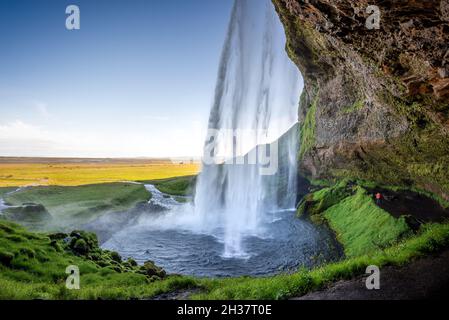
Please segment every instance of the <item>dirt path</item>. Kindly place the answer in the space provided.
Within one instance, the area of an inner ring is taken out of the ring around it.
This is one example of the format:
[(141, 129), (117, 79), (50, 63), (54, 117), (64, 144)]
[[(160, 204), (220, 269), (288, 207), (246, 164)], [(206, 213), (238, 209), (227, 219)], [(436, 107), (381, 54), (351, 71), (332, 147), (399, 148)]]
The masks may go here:
[(294, 300), (403, 300), (426, 299), (441, 299), (446, 296), (449, 289), (449, 248), (438, 255), (429, 256), (415, 261), (403, 267), (385, 267), (380, 270), (380, 290), (367, 290), (365, 285), (366, 275), (362, 275), (349, 281), (340, 281), (321, 291), (310, 293)]
[(408, 223), (413, 229), (417, 229), (421, 224), (429, 222), (441, 222), (449, 220), (449, 209), (442, 208), (438, 202), (430, 198), (414, 192), (404, 191), (397, 192), (384, 189), (372, 189), (368, 190), (373, 196), (379, 192), (382, 194), (382, 199), (379, 205), (381, 208), (388, 212), (393, 216), (397, 218), (405, 216)]

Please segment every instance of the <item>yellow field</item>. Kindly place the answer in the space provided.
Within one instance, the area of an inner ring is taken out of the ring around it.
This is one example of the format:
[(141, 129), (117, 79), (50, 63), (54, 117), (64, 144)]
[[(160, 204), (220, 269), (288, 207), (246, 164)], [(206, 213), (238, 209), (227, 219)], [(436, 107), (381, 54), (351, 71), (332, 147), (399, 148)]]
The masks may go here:
[(123, 181), (131, 181), (160, 179), (197, 174), (200, 167), (198, 163), (176, 164), (166, 160), (98, 160), (88, 159), (84, 160), (64, 159), (51, 159), (47, 160), (39, 159), (34, 160), (28, 159), (24, 160), (19, 158), (13, 159), (4, 158), (0, 160), (0, 187), (16, 187), (34, 185), (49, 185), (72, 186)]

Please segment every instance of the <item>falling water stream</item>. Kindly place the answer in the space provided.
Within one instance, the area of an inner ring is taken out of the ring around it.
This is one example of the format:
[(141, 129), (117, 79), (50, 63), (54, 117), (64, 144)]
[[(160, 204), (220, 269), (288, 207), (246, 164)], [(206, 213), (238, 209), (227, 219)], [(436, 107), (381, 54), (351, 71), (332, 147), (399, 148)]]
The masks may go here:
[[(213, 146), (217, 155), (223, 158), (230, 158), (243, 155), (258, 145), (265, 145), (277, 139), (297, 122), (297, 108), (299, 100), (301, 75), (286, 53), (284, 32), (273, 6), (269, 0), (244, 0), (235, 2), (221, 61), (215, 95), (215, 99), (211, 112), (208, 129), (219, 131)], [(256, 235), (260, 234), (262, 221), (267, 211), (277, 209), (278, 199), (268, 198), (269, 194), (268, 186), (277, 176), (277, 170), (273, 170), (269, 175), (261, 175), (260, 165), (213, 164), (204, 166), (198, 181), (195, 200), (195, 211), (200, 217), (200, 224), (206, 228), (224, 226), (224, 257), (246, 257), (247, 253), (242, 246), (242, 237), (247, 234)], [(288, 156), (282, 160), (274, 149), (272, 153), (273, 162), (294, 160), (286, 164), (288, 170), (286, 182), (293, 181), (296, 174), (295, 154), (296, 154), (296, 134), (291, 134), (285, 150)], [(284, 197), (290, 198), (289, 207), (295, 207), (296, 187), (293, 182)]]
[[(205, 276), (263, 275), (294, 269), (301, 265), (311, 266), (334, 257), (335, 248), (331, 235), (325, 230), (295, 217), (298, 137), (297, 112), (302, 85), (302, 76), (285, 52), (285, 34), (282, 26), (270, 0), (235, 0), (220, 63), (214, 101), (209, 118), (209, 132), (205, 146), (205, 159), (213, 154), (213, 162), (203, 162), (202, 171), (198, 178), (194, 202), (186, 204), (178, 204), (168, 196), (162, 194), (153, 186), (146, 186), (153, 194), (153, 202), (168, 208), (166, 214), (141, 218), (138, 224), (121, 231), (104, 244), (106, 248), (116, 250), (126, 257), (130, 256), (141, 262), (150, 259), (163, 267), (169, 272)], [(257, 147), (267, 146), (264, 154), (269, 154), (269, 164), (249, 161)], [(261, 174), (266, 166), (276, 169)], [(241, 156), (244, 162), (236, 161)]]

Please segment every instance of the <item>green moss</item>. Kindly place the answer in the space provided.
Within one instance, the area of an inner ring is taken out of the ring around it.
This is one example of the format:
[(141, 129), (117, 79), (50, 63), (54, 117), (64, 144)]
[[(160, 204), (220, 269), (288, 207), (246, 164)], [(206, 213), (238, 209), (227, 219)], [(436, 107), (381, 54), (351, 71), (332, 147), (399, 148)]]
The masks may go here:
[(378, 94), (380, 100), (387, 105), (391, 105), (393, 110), (398, 116), (398, 122), (402, 122), (405, 117), (410, 126), (406, 132), (395, 138), (391, 138), (384, 144), (366, 146), (365, 152), (361, 158), (355, 158), (345, 164), (344, 168), (340, 169), (330, 168), (326, 175), (339, 178), (347, 178), (373, 181), (377, 184), (399, 186), (409, 189), (425, 190), (446, 202), (449, 201), (449, 154), (449, 140), (444, 128), (433, 119), (429, 110), (431, 106), (418, 101), (408, 101), (394, 96), (386, 91)]
[(306, 213), (307, 207), (307, 202), (304, 198), (299, 204), (297, 208), (296, 213), (297, 217), (301, 217)]
[(305, 154), (314, 146), (315, 142), (316, 118), (317, 105), (319, 97), (317, 93), (307, 113), (303, 123), (300, 128), (300, 142), (299, 159), (303, 159)]
[(196, 176), (183, 176), (185, 177), (180, 177), (157, 180), (146, 181), (144, 182), (154, 184), (157, 189), (162, 192), (170, 195), (179, 196), (192, 196), (195, 188)]
[(317, 217), (327, 209), (332, 206), (338, 203), (345, 198), (352, 194), (352, 188), (348, 186), (348, 180), (343, 180), (338, 183), (321, 189), (313, 193), (306, 195), (303, 199), (298, 207), (297, 214), (299, 216), (306, 214), (309, 216), (312, 221), (319, 222), (323, 222), (322, 217)]
[(364, 101), (362, 100), (357, 100), (350, 106), (345, 107), (342, 109), (342, 113), (344, 114), (348, 114), (359, 111), (364, 108)]
[(346, 256), (352, 257), (364, 254), (388, 247), (404, 236), (411, 232), (404, 218), (396, 219), (386, 212), (374, 204), (372, 199), (363, 188), (358, 187), (355, 195), (346, 198), (337, 204), (325, 210), (323, 214), (330, 226), (336, 233), (339, 240), (344, 246)]
[(309, 183), (313, 186), (316, 187), (321, 187), (332, 186), (334, 183), (332, 181), (323, 179), (309, 179)]
[[(162, 280), (157, 280), (153, 276), (151, 284), (148, 276), (140, 273), (140, 268), (134, 261), (130, 260), (124, 263), (117, 262), (118, 258), (116, 253), (102, 250), (95, 245), (96, 238), (94, 234), (77, 231), (70, 234), (74, 237), (78, 237), (74, 243), (78, 244), (82, 239), (84, 249), (82, 254), (74, 254), (71, 250), (70, 244), (64, 244), (63, 238), (66, 234), (52, 235), (53, 241), (45, 234), (30, 233), (21, 227), (12, 223), (0, 220), (0, 299), (111, 299), (148, 298), (158, 294), (179, 289), (192, 287), (196, 284), (192, 278), (175, 276)], [(77, 265), (80, 270), (81, 290), (68, 290), (64, 287), (67, 276), (65, 272), (68, 265)], [(108, 259), (115, 262), (111, 267), (103, 268), (97, 263), (99, 259)], [(59, 251), (54, 248), (55, 242), (63, 246), (65, 250)], [(11, 236), (18, 236), (22, 241), (11, 240)], [(158, 269), (159, 274), (163, 273)], [(95, 258), (91, 256), (96, 254)]]
[(330, 227), (336, 234), (338, 239), (344, 247), (346, 256), (351, 257), (374, 251), (378, 249), (388, 247), (402, 237), (410, 234), (410, 230), (405, 221), (404, 218), (396, 219), (373, 203), (373, 199), (368, 195), (364, 189), (355, 183), (348, 180), (343, 180), (331, 186), (324, 188), (306, 196), (301, 203), (298, 209), (298, 213), (307, 214), (312, 222), (319, 223), (327, 222)]

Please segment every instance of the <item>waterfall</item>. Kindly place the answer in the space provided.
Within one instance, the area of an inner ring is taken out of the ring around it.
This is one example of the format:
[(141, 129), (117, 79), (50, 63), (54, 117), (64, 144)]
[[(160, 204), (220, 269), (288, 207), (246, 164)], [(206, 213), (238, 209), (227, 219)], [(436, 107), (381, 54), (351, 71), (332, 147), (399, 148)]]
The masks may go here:
[[(297, 143), (297, 110), (302, 84), (302, 77), (285, 52), (285, 33), (273, 6), (270, 0), (235, 0), (219, 68), (214, 100), (209, 119), (209, 134), (206, 140), (205, 157), (215, 156), (213, 162), (204, 162), (202, 171), (198, 179), (195, 198), (195, 214), (203, 231), (212, 230), (224, 241), (224, 257), (244, 257), (248, 254), (244, 247), (244, 237), (249, 236), (258, 236), (262, 231), (262, 225), (265, 220), (270, 218), (270, 211), (294, 207), (296, 196), (296, 156), (298, 148)], [(260, 163), (261, 154), (270, 155), (270, 166), (275, 162), (276, 170), (273, 174), (261, 174), (261, 169), (267, 165)], [(259, 150), (265, 151), (257, 156)]]

